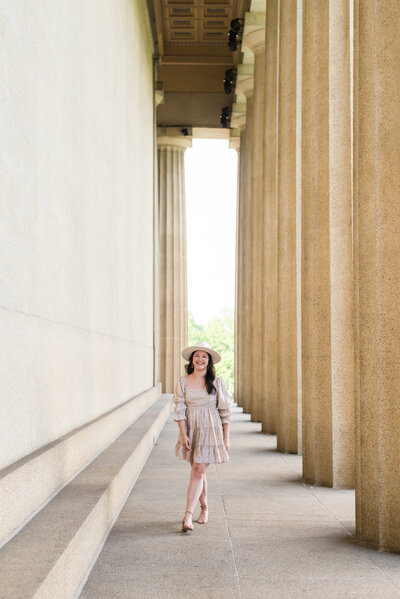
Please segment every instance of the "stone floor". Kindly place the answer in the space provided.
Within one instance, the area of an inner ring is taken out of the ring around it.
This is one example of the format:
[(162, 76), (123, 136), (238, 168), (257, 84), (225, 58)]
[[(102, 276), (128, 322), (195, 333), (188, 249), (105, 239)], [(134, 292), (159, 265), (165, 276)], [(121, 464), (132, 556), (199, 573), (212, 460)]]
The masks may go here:
[(177, 424), (170, 418), (117, 521), (81, 594), (81, 599), (212, 599), (371, 598), (400, 598), (400, 556), (378, 552), (357, 545), (352, 536), (354, 529), (354, 492), (306, 486), (301, 479), (301, 457), (276, 453), (275, 437), (261, 434), (259, 424), (252, 423), (239, 408), (235, 408), (231, 439), (231, 463), (217, 466), (213, 465), (208, 469), (210, 521), (207, 525), (196, 525), (193, 533), (180, 533), (180, 525), (184, 509), (189, 466), (176, 460), (173, 451), (177, 436)]

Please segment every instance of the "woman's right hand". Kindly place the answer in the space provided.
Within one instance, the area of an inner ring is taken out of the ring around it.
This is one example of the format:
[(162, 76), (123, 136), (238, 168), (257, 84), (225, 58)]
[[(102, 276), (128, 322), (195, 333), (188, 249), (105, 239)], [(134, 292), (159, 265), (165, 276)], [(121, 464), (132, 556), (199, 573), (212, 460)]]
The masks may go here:
[(182, 436), (181, 444), (189, 451), (191, 450), (191, 442), (189, 437), (186, 434)]

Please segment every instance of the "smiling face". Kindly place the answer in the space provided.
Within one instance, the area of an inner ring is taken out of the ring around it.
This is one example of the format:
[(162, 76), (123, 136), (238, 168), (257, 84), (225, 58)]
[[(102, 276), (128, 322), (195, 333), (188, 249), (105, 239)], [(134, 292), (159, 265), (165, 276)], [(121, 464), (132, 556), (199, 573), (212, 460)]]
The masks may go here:
[(200, 373), (206, 372), (207, 371), (207, 367), (209, 360), (209, 356), (207, 352), (203, 351), (195, 351), (194, 355), (193, 356), (193, 362), (194, 370)]

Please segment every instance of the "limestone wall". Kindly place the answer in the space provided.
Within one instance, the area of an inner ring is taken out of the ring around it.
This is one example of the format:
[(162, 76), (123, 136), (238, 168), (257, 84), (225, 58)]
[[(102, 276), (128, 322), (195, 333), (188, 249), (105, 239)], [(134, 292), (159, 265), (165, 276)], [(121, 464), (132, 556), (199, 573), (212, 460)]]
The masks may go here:
[(145, 2), (134, 0), (92, 0), (64, 2), (60, 0), (24, 1), (4, 0), (0, 7), (1, 36), (0, 77), (0, 176), (1, 180), (0, 329), (2, 348), (0, 383), (0, 469), (101, 414), (153, 385), (153, 143), (152, 44)]

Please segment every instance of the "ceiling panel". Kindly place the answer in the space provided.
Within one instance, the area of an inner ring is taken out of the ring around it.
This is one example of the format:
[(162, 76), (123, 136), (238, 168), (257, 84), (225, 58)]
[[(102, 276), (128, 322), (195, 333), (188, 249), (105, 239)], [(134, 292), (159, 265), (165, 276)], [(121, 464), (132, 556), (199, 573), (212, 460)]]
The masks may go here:
[(168, 44), (175, 44), (178, 39), (191, 44), (200, 44), (212, 42), (216, 44), (226, 44), (230, 21), (234, 18), (242, 15), (245, 0), (157, 0), (161, 22), (164, 54), (168, 54)]
[(240, 48), (234, 52), (229, 50), (227, 41), (231, 19), (244, 17), (244, 12), (249, 9), (250, 0), (153, 0), (156, 19), (158, 50), (160, 57), (159, 79), (165, 91), (164, 103), (157, 108), (158, 122), (170, 126), (184, 123), (190, 126), (217, 126), (222, 107), (232, 105), (233, 94), (228, 95), (224, 94), (223, 82), (226, 70), (236, 66), (239, 61)]

